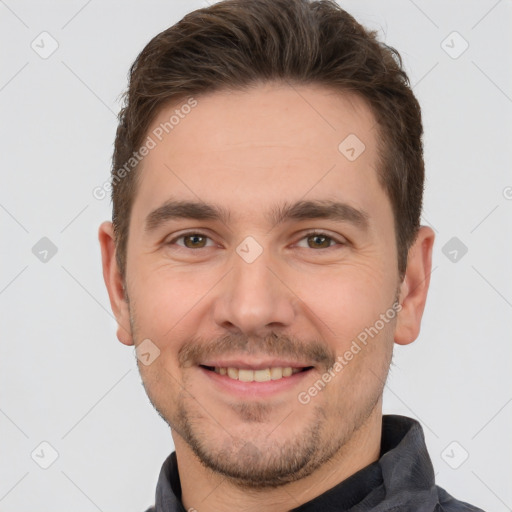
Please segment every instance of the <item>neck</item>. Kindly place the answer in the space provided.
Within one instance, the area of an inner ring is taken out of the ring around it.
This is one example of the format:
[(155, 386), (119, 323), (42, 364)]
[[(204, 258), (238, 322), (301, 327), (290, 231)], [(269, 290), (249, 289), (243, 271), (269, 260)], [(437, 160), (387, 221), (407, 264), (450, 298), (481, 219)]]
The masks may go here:
[(243, 510), (247, 512), (258, 512), (263, 509), (269, 512), (285, 512), (315, 498), (373, 462), (379, 459), (381, 440), (382, 416), (381, 407), (375, 407), (370, 417), (352, 436), (334, 456), (310, 475), (300, 480), (277, 487), (251, 490), (238, 486), (223, 475), (217, 474), (204, 467), (182, 438), (175, 431), (173, 434), (182, 490), (182, 503), (186, 510), (199, 510), (203, 512), (211, 512), (221, 510), (228, 512)]

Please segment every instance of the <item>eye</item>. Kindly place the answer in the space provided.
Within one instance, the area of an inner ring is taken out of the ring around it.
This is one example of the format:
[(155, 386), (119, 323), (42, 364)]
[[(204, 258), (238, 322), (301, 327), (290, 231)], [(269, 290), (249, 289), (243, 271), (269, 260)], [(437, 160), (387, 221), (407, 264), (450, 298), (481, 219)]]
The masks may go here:
[[(168, 242), (167, 245), (177, 245), (186, 249), (199, 249), (207, 247), (207, 241), (211, 239), (204, 234), (199, 232), (191, 232), (187, 233), (184, 233)], [(182, 240), (183, 240), (183, 244), (176, 242)]]
[(306, 233), (300, 241), (306, 240), (306, 246), (300, 244), (296, 244), (300, 247), (314, 249), (328, 249), (337, 244), (340, 245), (346, 245), (346, 241), (341, 239), (339, 240), (323, 232), (315, 231)]
[[(309, 249), (329, 249), (336, 245), (347, 246), (347, 241), (342, 237), (336, 238), (324, 232), (318, 231), (312, 231), (305, 234), (296, 245), (299, 247)], [(216, 244), (206, 234), (199, 232), (188, 232), (180, 235), (167, 242), (166, 245), (175, 245), (184, 249), (202, 249)]]

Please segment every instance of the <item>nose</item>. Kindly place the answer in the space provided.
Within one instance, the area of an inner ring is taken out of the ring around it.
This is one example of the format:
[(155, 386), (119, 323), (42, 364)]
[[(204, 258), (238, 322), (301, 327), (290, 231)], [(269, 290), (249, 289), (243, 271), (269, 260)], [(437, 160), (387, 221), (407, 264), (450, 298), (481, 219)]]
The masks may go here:
[(250, 263), (235, 253), (233, 257), (233, 268), (222, 281), (222, 285), (218, 288), (214, 304), (214, 319), (217, 325), (234, 333), (241, 333), (247, 336), (262, 337), (269, 335), (271, 331), (278, 332), (293, 324), (296, 313), (295, 306), (298, 298), (292, 292), (293, 287), (280, 274), (276, 261), (267, 255), (268, 251), (264, 250), (262, 254), (254, 261)]

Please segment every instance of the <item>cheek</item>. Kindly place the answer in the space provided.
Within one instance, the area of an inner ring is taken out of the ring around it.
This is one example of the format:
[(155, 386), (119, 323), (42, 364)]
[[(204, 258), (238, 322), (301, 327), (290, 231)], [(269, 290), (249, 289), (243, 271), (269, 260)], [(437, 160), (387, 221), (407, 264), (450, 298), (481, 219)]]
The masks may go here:
[(331, 340), (329, 345), (338, 352), (343, 352), (348, 344), (361, 332), (375, 323), (392, 305), (394, 298), (395, 287), (389, 275), (375, 270), (375, 266), (347, 265), (339, 269), (328, 269), (314, 276), (310, 275), (301, 278), (296, 284), (297, 295), (303, 300), (303, 314), (309, 318), (320, 330), (325, 340)]
[(168, 352), (172, 353), (178, 350), (177, 343), (172, 342), (185, 339), (194, 333), (194, 328), (198, 321), (194, 321), (205, 297), (216, 281), (214, 276), (208, 277), (190, 273), (185, 273), (165, 267), (144, 270), (131, 281), (130, 296), (134, 298), (132, 312), (136, 322), (138, 339), (149, 338), (157, 345), (163, 355)]
[(355, 403), (360, 403), (360, 407), (372, 405), (365, 401), (376, 399), (380, 394), (387, 375), (393, 344), (393, 334), (396, 321), (396, 312), (392, 307), (395, 289), (384, 275), (379, 280), (374, 274), (363, 279), (362, 274), (347, 272), (337, 278), (333, 278), (323, 283), (323, 292), (315, 295), (315, 303), (308, 304), (323, 322), (316, 321), (316, 325), (322, 328), (321, 334), (325, 341), (335, 353), (337, 360), (340, 364), (334, 371), (335, 375), (331, 382), (330, 392), (325, 394), (325, 398), (336, 410), (345, 411)]

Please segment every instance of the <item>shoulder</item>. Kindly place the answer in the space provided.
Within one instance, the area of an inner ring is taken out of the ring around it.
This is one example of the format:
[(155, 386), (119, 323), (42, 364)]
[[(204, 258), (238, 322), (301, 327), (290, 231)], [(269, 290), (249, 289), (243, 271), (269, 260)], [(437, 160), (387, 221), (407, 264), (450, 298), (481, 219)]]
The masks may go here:
[(438, 493), (439, 499), (439, 507), (441, 508), (436, 509), (436, 512), (484, 512), (483, 510), (477, 507), (462, 501), (457, 500), (441, 487), (437, 486)]

